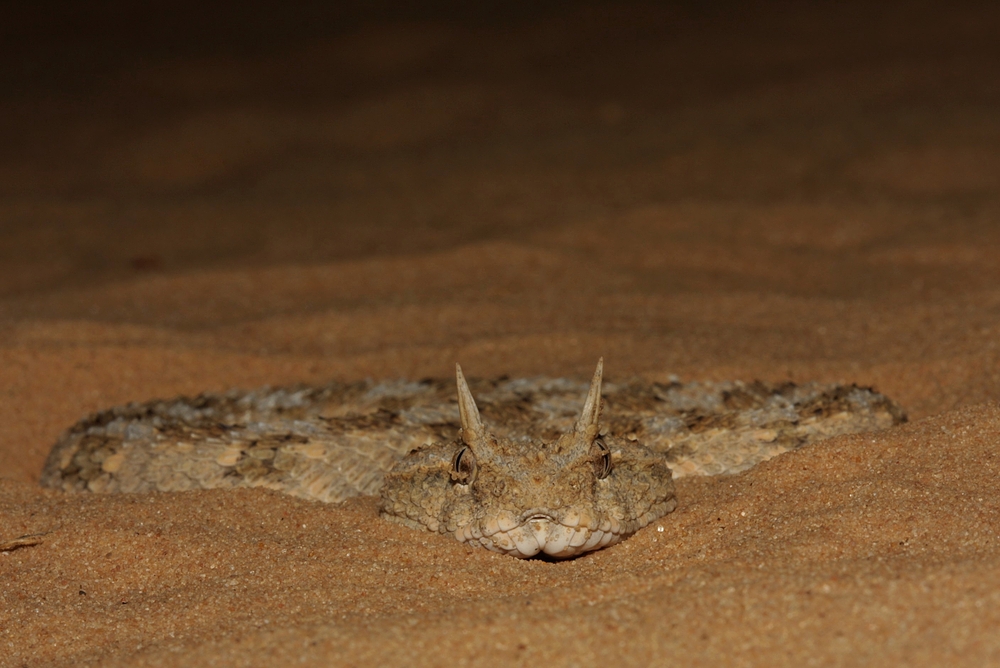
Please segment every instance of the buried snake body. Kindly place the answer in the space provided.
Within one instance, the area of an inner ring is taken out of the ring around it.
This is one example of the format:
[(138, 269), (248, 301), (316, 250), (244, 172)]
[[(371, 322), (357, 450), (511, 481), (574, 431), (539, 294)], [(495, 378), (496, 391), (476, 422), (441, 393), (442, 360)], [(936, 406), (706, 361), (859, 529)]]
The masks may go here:
[(674, 477), (736, 473), (778, 454), (836, 435), (886, 428), (906, 419), (897, 405), (880, 393), (853, 385), (740, 383), (649, 383), (603, 384), (601, 361), (589, 386), (562, 378), (498, 379), (473, 383), (479, 406), (461, 370), (457, 367), (457, 405), (450, 385), (442, 381), (361, 383), (239, 391), (125, 405), (94, 414), (65, 431), (50, 453), (42, 474), (42, 485), (68, 491), (115, 492), (174, 491), (211, 488), (265, 487), (303, 498), (335, 503), (360, 494), (381, 494), (380, 516), (416, 529), (450, 534), (458, 540), (517, 557), (547, 556), (564, 559), (618, 542), (675, 508)]

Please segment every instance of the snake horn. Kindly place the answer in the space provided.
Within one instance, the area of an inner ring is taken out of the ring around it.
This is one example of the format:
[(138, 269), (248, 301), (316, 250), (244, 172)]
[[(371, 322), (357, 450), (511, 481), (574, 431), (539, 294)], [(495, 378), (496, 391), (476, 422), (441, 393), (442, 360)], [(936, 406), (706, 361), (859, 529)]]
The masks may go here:
[(465, 443), (470, 445), (479, 440), (486, 433), (477, 407), (461, 368), (459, 364), (456, 364), (456, 376), (460, 417), (462, 432), (462, 438)]
[(576, 433), (585, 434), (590, 438), (596, 437), (599, 429), (599, 421), (601, 409), (601, 390), (603, 370), (603, 357), (599, 359), (581, 415), (575, 427)]

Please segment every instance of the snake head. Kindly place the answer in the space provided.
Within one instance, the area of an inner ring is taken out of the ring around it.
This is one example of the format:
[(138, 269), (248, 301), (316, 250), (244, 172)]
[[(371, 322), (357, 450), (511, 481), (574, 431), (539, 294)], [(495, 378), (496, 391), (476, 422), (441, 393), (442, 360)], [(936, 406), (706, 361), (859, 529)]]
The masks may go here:
[(460, 367), (456, 368), (460, 423), (459, 438), (450, 443), (437, 443), (417, 450), (398, 462), (387, 475), (382, 491), (381, 516), (415, 528), (451, 534), (458, 540), (520, 558), (544, 554), (554, 558), (567, 558), (616, 543), (676, 507), (672, 475), (664, 457), (638, 444), (601, 434), (600, 424), (603, 359), (598, 364), (580, 416), (573, 428), (553, 441), (498, 438), (485, 427)]

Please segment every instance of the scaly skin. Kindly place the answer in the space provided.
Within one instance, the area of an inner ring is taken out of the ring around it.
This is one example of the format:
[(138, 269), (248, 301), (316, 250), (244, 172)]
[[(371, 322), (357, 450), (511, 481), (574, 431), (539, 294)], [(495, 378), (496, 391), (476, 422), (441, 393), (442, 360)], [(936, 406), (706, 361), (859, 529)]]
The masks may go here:
[(456, 406), (454, 386), (444, 381), (387, 381), (227, 392), (121, 406), (93, 414), (64, 432), (50, 454), (40, 479), (43, 485), (67, 491), (114, 492), (177, 491), (212, 488), (265, 487), (303, 498), (335, 503), (360, 494), (382, 494), (382, 516), (414, 528), (451, 534), (462, 541), (522, 557), (541, 552), (559, 559), (616, 542), (675, 507), (672, 478), (739, 472), (775, 455), (836, 435), (886, 428), (905, 419), (898, 407), (884, 395), (854, 385), (644, 382), (602, 385), (599, 368), (580, 413), (580, 398), (588, 386), (564, 378), (499, 379), (474, 383), (479, 408), (463, 376), (458, 375), (459, 401)]
[(677, 507), (672, 476), (666, 457), (635, 443), (601, 437), (599, 424), (602, 366), (599, 362), (582, 416), (573, 430), (548, 443), (495, 437), (483, 425), (460, 368), (457, 372), (463, 438), (448, 444), (433, 444), (400, 461), (387, 475), (382, 491), (381, 516), (406, 525), (452, 535), (458, 540), (523, 559), (541, 553), (561, 559), (616, 543)]

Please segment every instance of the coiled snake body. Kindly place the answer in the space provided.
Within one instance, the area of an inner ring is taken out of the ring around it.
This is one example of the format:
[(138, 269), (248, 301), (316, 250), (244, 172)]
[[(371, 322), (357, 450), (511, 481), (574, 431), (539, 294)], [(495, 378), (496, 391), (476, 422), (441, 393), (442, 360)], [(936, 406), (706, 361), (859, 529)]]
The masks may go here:
[(647, 383), (603, 384), (601, 361), (589, 386), (563, 378), (499, 379), (469, 383), (457, 368), (457, 393), (443, 381), (361, 383), (239, 391), (125, 405), (94, 414), (66, 430), (51, 452), (42, 473), (42, 485), (70, 491), (113, 492), (176, 491), (204, 488), (265, 487), (306, 498), (332, 503), (360, 494), (381, 494), (381, 516), (413, 528), (450, 534), (461, 541), (517, 557), (570, 557), (618, 542), (676, 507), (674, 477), (735, 473), (782, 452), (840, 434), (885, 428), (906, 419), (897, 405), (874, 390), (850, 385), (741, 383)]

